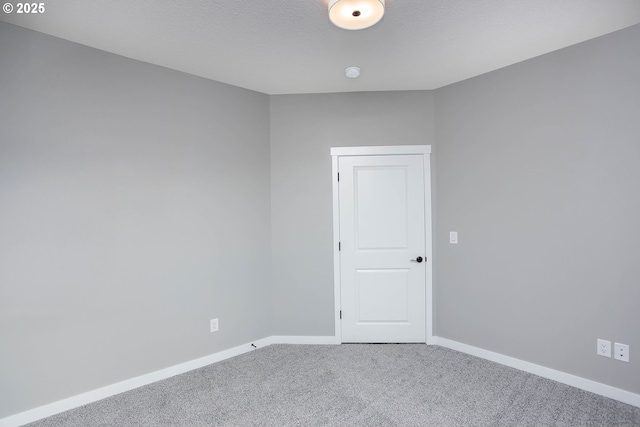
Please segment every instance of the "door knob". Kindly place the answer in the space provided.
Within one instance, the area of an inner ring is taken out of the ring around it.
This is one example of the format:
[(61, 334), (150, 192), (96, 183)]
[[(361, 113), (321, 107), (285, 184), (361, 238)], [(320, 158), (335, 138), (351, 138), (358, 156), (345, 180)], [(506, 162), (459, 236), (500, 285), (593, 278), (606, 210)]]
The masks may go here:
[(424, 259), (420, 256), (419, 255), (416, 259), (412, 259), (409, 261), (418, 262), (416, 263), (421, 263), (423, 260)]

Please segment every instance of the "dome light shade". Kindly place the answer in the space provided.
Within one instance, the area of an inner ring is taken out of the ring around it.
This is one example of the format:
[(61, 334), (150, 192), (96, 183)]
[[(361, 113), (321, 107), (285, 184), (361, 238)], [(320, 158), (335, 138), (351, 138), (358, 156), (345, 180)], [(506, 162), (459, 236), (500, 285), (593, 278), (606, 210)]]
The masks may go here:
[(348, 30), (358, 30), (367, 28), (376, 24), (383, 17), (385, 9), (385, 0), (330, 0), (328, 5), (329, 9), (329, 17), (332, 23), (340, 28)]

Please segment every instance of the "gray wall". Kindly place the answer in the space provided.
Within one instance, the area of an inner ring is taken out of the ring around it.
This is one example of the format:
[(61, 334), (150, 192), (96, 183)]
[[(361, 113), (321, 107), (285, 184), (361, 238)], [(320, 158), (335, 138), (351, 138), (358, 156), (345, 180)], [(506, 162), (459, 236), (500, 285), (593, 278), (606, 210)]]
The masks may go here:
[(394, 145), (434, 144), (433, 93), (426, 91), (409, 92), (390, 92), (271, 96), (271, 105), (272, 263), (274, 298), (274, 334), (279, 335), (334, 335), (333, 253), (332, 228), (332, 184), (330, 146)]
[[(640, 25), (627, 29), (469, 80), (436, 91), (437, 187), (437, 229), (438, 271), (436, 278), (438, 335), (635, 392), (640, 392), (640, 225)], [(631, 345), (631, 363), (624, 363), (595, 355), (596, 337)], [(459, 231), (459, 245), (448, 245), (448, 231)]]
[[(266, 95), (213, 82), (87, 48), (0, 22), (0, 396), (1, 417), (271, 335), (269, 326), (270, 276), (269, 99)], [(210, 334), (208, 319), (219, 316), (221, 332)]]

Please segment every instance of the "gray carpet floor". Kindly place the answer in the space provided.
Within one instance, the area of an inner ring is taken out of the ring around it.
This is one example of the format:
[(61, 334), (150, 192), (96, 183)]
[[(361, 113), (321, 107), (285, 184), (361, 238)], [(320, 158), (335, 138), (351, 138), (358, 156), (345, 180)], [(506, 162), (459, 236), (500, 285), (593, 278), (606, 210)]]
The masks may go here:
[(392, 345), (367, 345), (349, 344), (339, 346), (273, 345), (54, 416), (28, 425), (32, 427), (72, 426), (308, 426), (640, 426), (640, 408), (635, 407), (491, 362), (441, 347), (416, 344)]

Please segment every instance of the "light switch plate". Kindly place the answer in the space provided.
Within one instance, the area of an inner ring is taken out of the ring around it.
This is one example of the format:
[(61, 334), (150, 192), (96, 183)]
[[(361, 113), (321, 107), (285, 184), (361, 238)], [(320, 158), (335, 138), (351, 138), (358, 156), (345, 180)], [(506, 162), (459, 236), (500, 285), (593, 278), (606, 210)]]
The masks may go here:
[(450, 234), (450, 244), (458, 244), (458, 233), (455, 231), (451, 231)]

